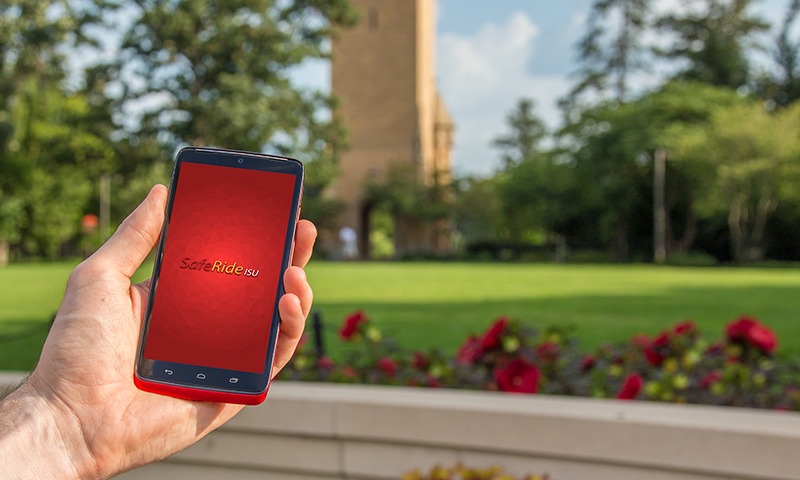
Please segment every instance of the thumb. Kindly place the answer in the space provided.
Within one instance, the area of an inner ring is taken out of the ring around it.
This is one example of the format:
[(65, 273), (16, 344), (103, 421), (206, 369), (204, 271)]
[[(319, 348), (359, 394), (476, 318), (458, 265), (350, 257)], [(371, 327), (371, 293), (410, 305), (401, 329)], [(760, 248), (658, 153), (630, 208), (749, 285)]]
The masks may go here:
[(143, 201), (122, 223), (105, 244), (92, 255), (92, 259), (102, 264), (112, 265), (114, 269), (129, 278), (134, 274), (152, 249), (158, 239), (164, 219), (164, 215), (167, 192), (166, 186), (160, 185), (155, 185)]

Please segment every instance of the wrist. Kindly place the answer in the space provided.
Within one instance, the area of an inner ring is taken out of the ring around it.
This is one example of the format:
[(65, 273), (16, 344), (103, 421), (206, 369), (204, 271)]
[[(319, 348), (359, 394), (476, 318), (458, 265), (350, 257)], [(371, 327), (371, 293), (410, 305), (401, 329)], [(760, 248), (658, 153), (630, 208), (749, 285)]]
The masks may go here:
[(97, 469), (92, 457), (87, 448), (79, 421), (69, 410), (60, 406), (58, 401), (48, 397), (26, 382), (0, 402), (0, 478), (37, 479), (74, 479), (97, 478)]

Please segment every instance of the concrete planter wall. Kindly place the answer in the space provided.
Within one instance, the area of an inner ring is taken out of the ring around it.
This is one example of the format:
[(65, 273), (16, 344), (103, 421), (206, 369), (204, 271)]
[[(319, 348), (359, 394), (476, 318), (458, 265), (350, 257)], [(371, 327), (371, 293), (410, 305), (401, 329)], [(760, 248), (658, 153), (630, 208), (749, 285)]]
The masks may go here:
[[(548, 472), (553, 480), (645, 480), (800, 479), (800, 414), (756, 410), (492, 393), (388, 387), (275, 382), (265, 405), (247, 408), (228, 424), (192, 447), (163, 462), (120, 476), (125, 479), (204, 479), (249, 480), (398, 479), (402, 473), (414, 468), (429, 469), (432, 465), (464, 463), (471, 466), (502, 465), (515, 474)], [(12, 377), (0, 378), (8, 384), (17, 380)]]

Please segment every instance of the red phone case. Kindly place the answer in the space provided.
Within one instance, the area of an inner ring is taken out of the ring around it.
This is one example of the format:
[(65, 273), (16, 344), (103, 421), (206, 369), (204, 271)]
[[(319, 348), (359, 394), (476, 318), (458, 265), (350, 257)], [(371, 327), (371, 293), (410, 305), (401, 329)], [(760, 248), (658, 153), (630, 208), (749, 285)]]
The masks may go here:
[(250, 405), (257, 405), (263, 402), (267, 395), (271, 381), (269, 383), (266, 390), (262, 393), (257, 395), (243, 394), (198, 389), (194, 388), (163, 384), (140, 379), (137, 375), (134, 375), (134, 383), (140, 390), (152, 393), (170, 396), (183, 399), (197, 401), (217, 402)]

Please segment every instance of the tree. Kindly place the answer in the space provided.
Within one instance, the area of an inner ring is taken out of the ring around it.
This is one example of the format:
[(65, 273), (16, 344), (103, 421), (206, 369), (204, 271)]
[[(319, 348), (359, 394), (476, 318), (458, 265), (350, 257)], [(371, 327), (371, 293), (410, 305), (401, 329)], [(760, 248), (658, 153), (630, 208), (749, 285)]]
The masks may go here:
[[(611, 102), (584, 110), (579, 118), (561, 131), (561, 142), (567, 149), (565, 162), (572, 164), (578, 201), (584, 202), (575, 217), (598, 225), (596, 236), (600, 244), (608, 246), (616, 260), (628, 260), (633, 256), (648, 258), (652, 249), (652, 197), (653, 156), (656, 149), (665, 148), (670, 151), (671, 141), (667, 133), (679, 125), (692, 130), (707, 123), (715, 109), (741, 101), (736, 93), (729, 89), (688, 82), (672, 82), (658, 90), (621, 104)], [(667, 213), (668, 253), (681, 252), (691, 247), (696, 230), (696, 218), (693, 206), (694, 195), (701, 189), (705, 173), (697, 164), (668, 162), (666, 202)]]
[(609, 96), (618, 101), (626, 100), (629, 93), (629, 82), (631, 73), (642, 68), (646, 49), (641, 40), (650, 23), (650, 0), (595, 0), (588, 18), (588, 28), (586, 33), (578, 43), (578, 60), (581, 66), (575, 75), (578, 79), (577, 84), (561, 104), (568, 108), (576, 104), (580, 96), (594, 92), (601, 100)]
[(783, 19), (780, 31), (774, 40), (775, 44), (771, 52), (774, 63), (775, 71), (761, 74), (756, 80), (756, 91), (761, 97), (771, 99), (778, 105), (785, 106), (800, 98), (800, 40), (792, 38), (792, 31), (800, 11), (800, 0), (792, 0)]
[(497, 138), (491, 143), (501, 151), (505, 169), (531, 158), (541, 151), (541, 143), (548, 133), (545, 124), (535, 113), (535, 102), (530, 99), (524, 98), (519, 100), (515, 110), (508, 114), (506, 119), (510, 132)]
[(675, 37), (668, 48), (657, 49), (658, 54), (666, 58), (680, 62), (679, 65), (685, 65), (675, 77), (679, 79), (697, 81), (714, 85), (738, 88), (747, 84), (751, 79), (747, 51), (755, 46), (755, 35), (766, 31), (770, 25), (758, 17), (749, 13), (749, 8), (755, 0), (684, 0), (687, 8), (684, 13), (667, 15), (657, 20), (656, 25), (660, 30)]
[(761, 260), (764, 255), (764, 236), (768, 221), (780, 203), (789, 199), (796, 201), (800, 194), (796, 187), (800, 174), (800, 136), (800, 104), (770, 115), (758, 101), (744, 101), (714, 112), (708, 125), (703, 129), (680, 130), (674, 132), (673, 149), (678, 158), (708, 166), (713, 174), (699, 200), (700, 207), (709, 215), (720, 210), (726, 214), (734, 260), (743, 263)]
[(38, 255), (52, 257), (58, 255), (63, 244), (75, 235), (99, 170), (111, 160), (108, 142), (92, 132), (86, 97), (66, 88), (68, 81), (65, 54), (66, 50), (86, 41), (82, 30), (98, 18), (84, 2), (25, 0), (14, 0), (0, 5), (0, 171), (4, 172), (0, 180), (0, 261), (7, 259), (9, 248), (21, 255)]
[(294, 156), (307, 163), (306, 195), (318, 196), (335, 174), (339, 149), (343, 146), (344, 129), (332, 113), (333, 100), (319, 92), (297, 90), (289, 80), (289, 71), (307, 59), (327, 57), (327, 42), (335, 27), (353, 24), (357, 15), (346, 0), (238, 0), (223, 2), (212, 0), (137, 0), (134, 20), (124, 37), (119, 58), (111, 78), (123, 86), (119, 107), (122, 111), (140, 112), (140, 119), (124, 129), (130, 139), (155, 138), (169, 153), (182, 144), (215, 145), (254, 151), (267, 150)]

